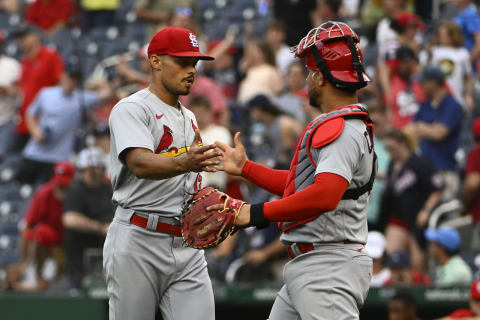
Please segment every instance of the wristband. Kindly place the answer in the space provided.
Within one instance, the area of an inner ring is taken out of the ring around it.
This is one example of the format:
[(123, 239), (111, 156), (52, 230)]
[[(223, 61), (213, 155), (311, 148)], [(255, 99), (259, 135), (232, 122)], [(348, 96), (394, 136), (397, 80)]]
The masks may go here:
[(260, 204), (255, 204), (251, 205), (250, 212), (250, 226), (254, 226), (258, 229), (263, 229), (269, 226), (270, 222), (270, 221), (265, 218), (264, 215), (263, 209), (264, 203), (258, 203)]

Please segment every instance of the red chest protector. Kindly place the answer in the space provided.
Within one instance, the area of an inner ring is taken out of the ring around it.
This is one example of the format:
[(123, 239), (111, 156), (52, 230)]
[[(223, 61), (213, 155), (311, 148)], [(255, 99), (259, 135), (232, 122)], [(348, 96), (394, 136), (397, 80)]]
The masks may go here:
[[(302, 133), (302, 137), (297, 146), (295, 154), (292, 160), (283, 197), (286, 197), (311, 185), (314, 183), (316, 164), (311, 153), (312, 148), (318, 149), (329, 144), (337, 139), (343, 131), (345, 125), (345, 121), (349, 119), (359, 119), (365, 122), (367, 129), (365, 136), (368, 143), (369, 151), (373, 153), (373, 124), (369, 117), (367, 109), (361, 105), (352, 105), (322, 115), (311, 122)], [(374, 152), (374, 158), (372, 168), (372, 172), (368, 183), (358, 188), (348, 189), (343, 195), (342, 200), (357, 199), (362, 195), (371, 191), (376, 173), (376, 156)], [(286, 231), (311, 221), (318, 217), (314, 216), (306, 220), (284, 223), (280, 223), (279, 226), (283, 231)]]

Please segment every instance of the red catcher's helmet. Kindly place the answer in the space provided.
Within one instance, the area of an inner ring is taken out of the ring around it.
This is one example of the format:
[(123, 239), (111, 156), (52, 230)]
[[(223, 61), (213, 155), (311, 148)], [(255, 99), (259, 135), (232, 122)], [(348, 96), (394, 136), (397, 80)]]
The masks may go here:
[(337, 88), (352, 91), (365, 87), (370, 79), (366, 74), (362, 62), (362, 53), (358, 46), (360, 39), (356, 33), (345, 23), (339, 22), (328, 21), (313, 29), (303, 38), (297, 46), (291, 49), (295, 52), (295, 56), (304, 60), (308, 69), (321, 71), (325, 78)]

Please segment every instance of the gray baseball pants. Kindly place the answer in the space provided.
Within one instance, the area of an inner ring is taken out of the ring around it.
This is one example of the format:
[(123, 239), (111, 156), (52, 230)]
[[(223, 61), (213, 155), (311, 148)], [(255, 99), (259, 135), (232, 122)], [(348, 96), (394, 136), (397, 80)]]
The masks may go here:
[(320, 246), (314, 250), (300, 255), (287, 263), (284, 268), (284, 285), (278, 294), (271, 311), (269, 320), (350, 320), (359, 319), (359, 310), (363, 305), (368, 293), (372, 270), (372, 260), (363, 250), (363, 245), (349, 244), (329, 244)]
[(109, 229), (104, 247), (104, 271), (106, 278), (109, 301), (109, 320), (153, 320), (158, 306), (164, 320), (214, 320), (215, 316), (213, 292), (203, 251), (184, 247), (182, 238), (145, 229), (129, 223), (131, 214), (126, 214), (124, 209), (119, 208)]

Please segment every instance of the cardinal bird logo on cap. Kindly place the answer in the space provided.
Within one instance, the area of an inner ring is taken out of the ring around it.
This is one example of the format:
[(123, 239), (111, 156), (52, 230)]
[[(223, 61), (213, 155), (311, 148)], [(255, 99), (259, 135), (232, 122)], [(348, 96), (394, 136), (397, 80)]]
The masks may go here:
[(164, 133), (157, 148), (156, 147), (155, 153), (158, 154), (165, 150), (167, 150), (173, 142), (173, 132), (168, 126), (164, 125), (163, 127), (164, 131)]

